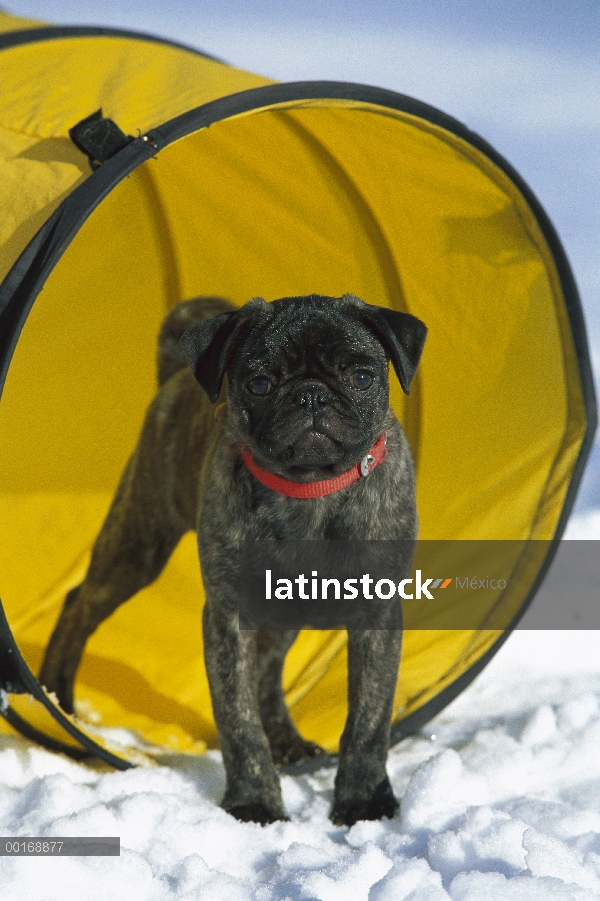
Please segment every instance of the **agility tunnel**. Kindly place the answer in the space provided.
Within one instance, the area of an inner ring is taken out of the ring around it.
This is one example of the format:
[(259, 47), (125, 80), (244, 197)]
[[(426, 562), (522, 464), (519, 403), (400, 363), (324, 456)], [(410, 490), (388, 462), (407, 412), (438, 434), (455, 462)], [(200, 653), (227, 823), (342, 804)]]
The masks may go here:
[[(83, 578), (90, 550), (156, 387), (156, 338), (165, 311), (184, 298), (218, 294), (241, 304), (253, 297), (353, 293), (370, 302), (414, 313), (427, 324), (430, 336), (409, 398), (391, 378), (393, 404), (415, 453), (421, 539), (445, 542), (446, 558), (435, 563), (441, 577), (465, 571), (464, 550), (472, 542), (506, 541), (522, 550), (513, 562), (521, 576), (468, 628), (416, 620), (405, 635), (392, 734), (394, 741), (414, 732), (466, 687), (515, 627), (544, 576), (568, 518), (593, 437), (596, 413), (584, 325), (575, 283), (559, 239), (537, 199), (512, 167), (484, 140), (439, 110), (395, 92), (354, 84), (319, 82), (277, 84), (182, 46), (145, 35), (91, 28), (54, 28), (0, 14), (0, 364), (2, 395), (0, 406), (0, 594), (3, 604), (0, 649), (3, 716), (10, 726), (54, 749), (78, 756), (93, 754), (121, 769), (164, 753), (195, 752), (218, 746), (203, 661), (201, 626), (202, 587), (193, 533), (185, 536), (161, 577), (103, 623), (89, 643), (76, 684), (77, 717), (68, 717), (36, 681), (43, 652), (67, 591)], [(346, 714), (345, 633), (306, 630), (289, 653), (283, 680), (292, 715), (303, 734), (335, 752)]]

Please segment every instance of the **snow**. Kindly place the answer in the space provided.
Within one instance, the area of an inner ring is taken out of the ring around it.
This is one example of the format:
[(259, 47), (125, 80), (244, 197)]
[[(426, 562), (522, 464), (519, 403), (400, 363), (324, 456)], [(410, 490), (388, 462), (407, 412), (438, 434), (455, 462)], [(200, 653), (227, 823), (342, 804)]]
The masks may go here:
[[(3, 835), (120, 835), (121, 858), (0, 858), (0, 876), (5, 896), (13, 901), (91, 901), (127, 897), (135, 901), (183, 901), (191, 898), (272, 901), (302, 899), (382, 901), (456, 899), (599, 898), (600, 889), (600, 674), (583, 670), (562, 677), (549, 692), (544, 679), (525, 679), (498, 658), (471, 688), (418, 735), (391, 750), (388, 770), (402, 808), (393, 820), (358, 823), (351, 828), (333, 826), (328, 819), (335, 771), (324, 768), (312, 774), (282, 776), (283, 795), (291, 820), (264, 827), (239, 823), (217, 806), (225, 781), (218, 751), (199, 757), (172, 756), (160, 766), (117, 772), (76, 763), (43, 750), (18, 737), (0, 738), (0, 826)], [(543, 638), (536, 633), (522, 633), (543, 652)]]
[[(165, 755), (159, 765), (116, 772), (98, 763), (85, 765), (46, 751), (17, 736), (0, 736), (0, 832), (6, 836), (121, 836), (121, 857), (23, 858), (0, 857), (0, 885), (9, 901), (239, 901), (539, 901), (550, 898), (567, 901), (600, 900), (600, 669), (597, 633), (517, 631), (474, 683), (420, 733), (390, 750), (388, 771), (401, 808), (392, 820), (359, 822), (350, 828), (333, 826), (329, 819), (335, 769), (324, 767), (310, 774), (282, 774), (283, 799), (291, 820), (264, 826), (236, 821), (217, 806), (225, 788), (220, 752), (210, 751), (203, 756)], [(587, 513), (575, 518), (569, 534), (581, 536)]]

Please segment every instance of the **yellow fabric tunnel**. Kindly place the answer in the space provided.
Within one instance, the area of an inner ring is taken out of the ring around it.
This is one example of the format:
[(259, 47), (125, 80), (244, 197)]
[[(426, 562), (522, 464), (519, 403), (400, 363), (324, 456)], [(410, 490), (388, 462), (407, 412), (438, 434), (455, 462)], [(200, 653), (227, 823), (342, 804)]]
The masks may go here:
[[(201, 618), (203, 595), (194, 534), (185, 536), (161, 577), (102, 624), (88, 644), (76, 685), (77, 717), (66, 716), (36, 680), (42, 655), (67, 591), (83, 578), (91, 548), (156, 387), (156, 334), (168, 308), (196, 295), (222, 295), (241, 305), (251, 297), (354, 293), (368, 302), (411, 312), (427, 323), (430, 335), (409, 399), (393, 380), (392, 403), (406, 431), (415, 455), (421, 539), (451, 541), (458, 556), (467, 541), (508, 540), (544, 549), (528, 556), (516, 589), (503, 593), (504, 625), (485, 614), (470, 628), (410, 628), (405, 634), (392, 733), (394, 741), (417, 730), (460, 692), (490, 659), (524, 612), (546, 571), (571, 509), (595, 429), (595, 405), (583, 318), (571, 270), (552, 226), (532, 192), (507, 162), (482, 139), (439, 110), (395, 92), (353, 84), (318, 82), (276, 84), (184, 47), (143, 35), (101, 29), (53, 28), (0, 14), (0, 375), (3, 388), (0, 409), (0, 590), (5, 614), (0, 625), (0, 673), (4, 719), (31, 738), (74, 755), (94, 754), (121, 768), (166, 752), (198, 752), (218, 745), (203, 660)], [(300, 634), (286, 661), (284, 685), (291, 712), (302, 733), (335, 753), (346, 715), (345, 633), (308, 630)], [(461, 571), (459, 559), (448, 558), (440, 575)]]

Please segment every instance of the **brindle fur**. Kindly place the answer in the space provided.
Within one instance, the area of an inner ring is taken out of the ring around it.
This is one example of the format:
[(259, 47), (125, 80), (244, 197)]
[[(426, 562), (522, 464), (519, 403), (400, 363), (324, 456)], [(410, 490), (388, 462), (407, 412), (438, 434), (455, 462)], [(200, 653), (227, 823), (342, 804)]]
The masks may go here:
[[(277, 306), (254, 300), (232, 316), (235, 307), (221, 298), (202, 298), (182, 303), (169, 314), (161, 330), (158, 361), (160, 389), (148, 410), (137, 447), (124, 472), (108, 514), (94, 546), (90, 566), (82, 584), (70, 591), (50, 640), (39, 680), (57, 695), (65, 711), (73, 712), (73, 682), (88, 637), (117, 607), (158, 577), (184, 532), (196, 529), (206, 601), (203, 616), (205, 660), (227, 779), (223, 808), (239, 819), (266, 823), (285, 818), (276, 764), (294, 762), (324, 753), (317, 745), (302, 738), (289, 715), (283, 695), (281, 679), (285, 655), (298, 634), (293, 631), (243, 632), (238, 627), (236, 550), (241, 539), (415, 539), (417, 532), (413, 463), (407, 439), (388, 405), (387, 361), (390, 354), (364, 325), (371, 309), (355, 298), (330, 299), (314, 297), (281, 301), (278, 327), (284, 353), (286, 329), (299, 341), (310, 320), (329, 317), (358, 331), (357, 344), (374, 358), (381, 384), (357, 419), (353, 434), (322, 467), (309, 447), (305, 461), (288, 448), (274, 457), (271, 448), (279, 440), (268, 431), (281, 402), (276, 399), (272, 418), (263, 416), (261, 441), (254, 437), (257, 399), (244, 396), (245, 356), (265, 354), (263, 345), (252, 342), (254, 331), (263, 332)], [(397, 805), (386, 772), (391, 716), (401, 650), (401, 632), (368, 630), (348, 633), (348, 717), (341, 740), (332, 817), (338, 825), (393, 815)], [(297, 481), (308, 481), (341, 473), (361, 459), (384, 429), (388, 432), (388, 459), (367, 477), (338, 493), (311, 500), (287, 498), (258, 483), (241, 460), (240, 441), (246, 443), (258, 463)], [(217, 418), (206, 392), (216, 401), (224, 371), (203, 373), (201, 366), (221, 320), (230, 334), (216, 367), (228, 371), (227, 413)], [(344, 418), (345, 397), (354, 403), (352, 390), (340, 389), (331, 373), (316, 377), (306, 369), (310, 382), (332, 386)], [(400, 378), (407, 391), (425, 337), (422, 323), (412, 363)], [(187, 366), (178, 338), (192, 323), (196, 323), (183, 340), (197, 375)], [(301, 415), (293, 407), (308, 403), (297, 395), (285, 417)], [(325, 409), (326, 392), (311, 399), (314, 408)], [(311, 368), (306, 360), (285, 365)], [(314, 346), (314, 333), (304, 349)]]

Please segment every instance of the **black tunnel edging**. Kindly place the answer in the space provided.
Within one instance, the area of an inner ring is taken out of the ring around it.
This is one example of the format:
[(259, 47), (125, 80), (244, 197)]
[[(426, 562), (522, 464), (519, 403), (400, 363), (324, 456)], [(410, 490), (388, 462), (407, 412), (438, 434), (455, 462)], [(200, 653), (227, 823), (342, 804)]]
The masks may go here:
[(43, 27), (18, 30), (0, 34), (0, 50), (31, 43), (68, 38), (93, 37), (111, 37), (142, 41), (171, 47), (191, 53), (224, 65), (229, 65), (221, 59), (190, 46), (147, 33), (105, 27), (91, 26), (49, 26)]
[(121, 770), (131, 768), (133, 764), (111, 752), (96, 742), (79, 729), (72, 720), (51, 702), (25, 661), (13, 637), (1, 601), (0, 603), (0, 633), (1, 649), (4, 656), (4, 662), (9, 659), (9, 679), (1, 689), (6, 690), (16, 689), (18, 693), (28, 693), (45, 708), (67, 733), (82, 745), (85, 750), (72, 746), (50, 737), (33, 726), (12, 709), (5, 698), (0, 711), (8, 723), (28, 738), (35, 740), (51, 750), (64, 753), (77, 760), (92, 755), (100, 758), (114, 767)]
[[(21, 330), (34, 301), (58, 261), (92, 211), (125, 176), (171, 143), (218, 122), (241, 114), (304, 101), (325, 100), (343, 100), (385, 107), (415, 116), (440, 127), (462, 139), (488, 157), (513, 183), (523, 196), (537, 220), (554, 260), (563, 292), (581, 375), (587, 426), (555, 535), (535, 582), (513, 622), (484, 655), (450, 685), (418, 710), (392, 727), (392, 743), (416, 732), (467, 687), (496, 653), (528, 609), (553, 559), (573, 505), (597, 425), (597, 408), (582, 308), (572, 271), (559, 238), (544, 209), (530, 188), (508, 162), (482, 138), (452, 117), (425, 103), (389, 90), (351, 83), (319, 81), (269, 85), (241, 92), (213, 101), (179, 116), (133, 141), (104, 163), (59, 206), (16, 261), (0, 288), (0, 391)], [(42, 29), (44, 39), (90, 32), (135, 38), (136, 34), (105, 29), (59, 29), (70, 34), (57, 35), (57, 29)], [(104, 750), (92, 742), (94, 753), (106, 759)], [(22, 32), (24, 43), (35, 38), (28, 32)], [(15, 32), (12, 44), (0, 42), (0, 46), (14, 46)], [(322, 766), (325, 761), (321, 757), (314, 766)], [(143, 39), (159, 40), (142, 34)], [(59, 714), (49, 705), (53, 716)], [(78, 741), (88, 737), (76, 735)], [(121, 768), (125, 762), (118, 758)], [(27, 668), (32, 679), (40, 686)]]
[[(13, 729), (29, 740), (55, 753), (62, 753), (77, 761), (85, 760), (91, 756), (97, 756), (95, 752), (93, 755), (89, 751), (82, 748), (71, 747), (60, 741), (51, 738), (44, 733), (34, 727), (8, 706), (2, 713), (5, 719)], [(104, 762), (112, 762), (109, 760)]]

